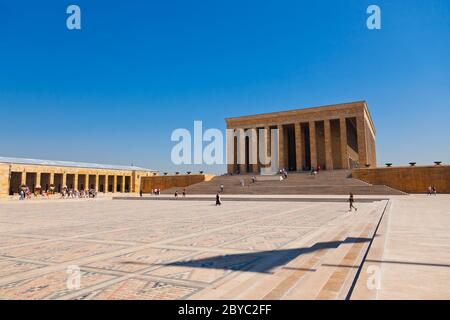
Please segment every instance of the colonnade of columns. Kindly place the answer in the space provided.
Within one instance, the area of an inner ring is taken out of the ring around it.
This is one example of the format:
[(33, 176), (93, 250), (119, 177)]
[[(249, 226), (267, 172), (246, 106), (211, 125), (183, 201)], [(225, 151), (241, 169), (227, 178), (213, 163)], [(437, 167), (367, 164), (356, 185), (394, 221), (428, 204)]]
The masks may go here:
[[(259, 162), (259, 157), (261, 144), (257, 143), (262, 139), (267, 143), (267, 155), (271, 156), (271, 130), (278, 129), (278, 169), (284, 168), (288, 170), (309, 170), (319, 166), (323, 169), (331, 170), (336, 169), (347, 169), (356, 165), (365, 166), (368, 160), (366, 147), (366, 124), (363, 116), (353, 116), (316, 120), (302, 121), (260, 126), (250, 126), (243, 128), (233, 128), (238, 130), (231, 131), (227, 137), (227, 152), (233, 155), (234, 159), (228, 156), (228, 173), (245, 173), (249, 172), (259, 173), (261, 169), (268, 166)], [(251, 132), (258, 132), (258, 139), (252, 139)], [(248, 164), (248, 159), (254, 159), (256, 153), (258, 161)], [(236, 133), (243, 130), (244, 136)], [(351, 132), (347, 132), (350, 124)]]
[[(83, 189), (93, 189), (97, 192), (122, 192), (120, 193), (128, 192), (132, 192), (133, 185), (132, 176), (130, 175), (104, 174), (75, 173), (41, 172), (22, 170), (24, 171), (18, 172), (21, 176), (21, 180), (20, 183), (29, 187), (33, 187), (27, 185), (27, 174), (31, 174), (35, 175), (33, 183), (35, 187), (39, 185), (43, 188), (47, 187), (41, 183), (43, 183), (42, 178), (45, 174), (49, 178), (45, 180), (48, 186), (53, 185), (55, 186), (55, 176), (58, 176), (58, 183), (60, 184), (61, 188), (65, 186), (74, 190)], [(70, 186), (68, 177), (70, 177)], [(99, 189), (102, 185), (102, 190)], [(102, 183), (99, 182), (101, 178)]]

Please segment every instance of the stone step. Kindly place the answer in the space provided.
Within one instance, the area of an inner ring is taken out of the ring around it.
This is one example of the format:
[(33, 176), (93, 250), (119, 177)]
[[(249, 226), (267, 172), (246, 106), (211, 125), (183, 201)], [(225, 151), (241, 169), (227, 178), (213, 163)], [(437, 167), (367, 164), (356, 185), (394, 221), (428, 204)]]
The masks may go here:
[[(257, 176), (256, 184), (251, 182), (252, 175), (226, 176), (222, 176), (216, 177), (210, 181), (198, 183), (185, 188), (188, 194), (216, 194), (223, 185), (225, 194), (272, 195), (347, 195), (350, 193), (357, 195), (403, 195), (406, 193), (381, 185), (371, 185), (365, 182), (350, 177), (352, 171), (346, 170), (336, 170), (334, 171), (324, 171), (317, 175), (313, 176), (307, 173), (293, 173), (289, 174), (287, 179), (280, 181), (278, 175), (274, 176)], [(176, 190), (180, 193), (183, 188), (173, 188), (161, 191), (164, 194), (173, 194)], [(244, 180), (244, 186), (240, 185), (242, 180)]]

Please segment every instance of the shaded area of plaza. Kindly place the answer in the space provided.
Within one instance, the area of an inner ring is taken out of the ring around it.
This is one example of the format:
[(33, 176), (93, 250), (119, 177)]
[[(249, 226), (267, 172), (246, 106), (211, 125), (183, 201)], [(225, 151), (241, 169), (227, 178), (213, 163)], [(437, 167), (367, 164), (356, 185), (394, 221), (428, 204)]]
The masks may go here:
[(230, 264), (231, 261), (240, 260), (244, 260), (247, 256), (254, 257), (261, 259), (269, 259), (273, 262), (268, 265), (264, 265), (264, 268), (252, 268), (249, 272), (271, 273), (272, 268), (283, 266), (299, 256), (305, 254), (309, 254), (317, 251), (329, 249), (335, 249), (344, 244), (370, 242), (372, 238), (347, 238), (343, 241), (319, 242), (308, 248), (302, 248), (282, 250), (265, 251), (261, 252), (238, 254), (219, 256), (203, 259), (184, 262), (174, 262), (167, 265), (170, 266), (174, 266), (198, 268), (206, 268), (230, 270), (241, 270)]

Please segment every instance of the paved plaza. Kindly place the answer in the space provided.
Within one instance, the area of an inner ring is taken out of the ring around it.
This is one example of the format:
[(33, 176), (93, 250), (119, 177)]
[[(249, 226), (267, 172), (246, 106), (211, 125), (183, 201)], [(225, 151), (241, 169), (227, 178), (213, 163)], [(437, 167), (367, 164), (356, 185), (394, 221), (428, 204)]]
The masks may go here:
[[(0, 201), (0, 299), (338, 299), (415, 298), (414, 288), (425, 287), (420, 297), (449, 298), (450, 237), (447, 232), (450, 225), (448, 210), (450, 198), (445, 196), (432, 199), (411, 196), (385, 200), (376, 199), (358, 204), (358, 213), (348, 213), (348, 205), (343, 202), (322, 202), (317, 198), (310, 202), (265, 201), (225, 201), (221, 207), (214, 206), (214, 201), (141, 201), (104, 199), (86, 200)], [(381, 283), (374, 289), (367, 285), (369, 262), (361, 264), (370, 258), (380, 269)], [(408, 212), (410, 206), (416, 210), (409, 216), (400, 212)], [(387, 253), (390, 263), (383, 263)]]

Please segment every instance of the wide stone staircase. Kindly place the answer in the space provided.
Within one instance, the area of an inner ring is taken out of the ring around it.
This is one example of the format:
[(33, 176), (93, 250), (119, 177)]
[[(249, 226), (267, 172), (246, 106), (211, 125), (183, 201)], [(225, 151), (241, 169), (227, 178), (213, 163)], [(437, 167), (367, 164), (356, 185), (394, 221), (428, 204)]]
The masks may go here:
[[(347, 195), (351, 192), (356, 195), (405, 195), (404, 192), (382, 185), (372, 185), (357, 179), (351, 178), (351, 170), (335, 170), (333, 171), (323, 171), (316, 175), (312, 175), (309, 173), (290, 173), (287, 179), (280, 181), (279, 175), (269, 176), (260, 175), (256, 176), (256, 183), (252, 182), (252, 175), (218, 176), (207, 182), (203, 182), (186, 187), (187, 193), (191, 195), (196, 194), (216, 194), (220, 189), (222, 184), (224, 188), (223, 194), (266, 195)], [(184, 188), (173, 188), (162, 191), (163, 194), (173, 194), (177, 189), (179, 193)], [(241, 185), (244, 180), (244, 186)]]

